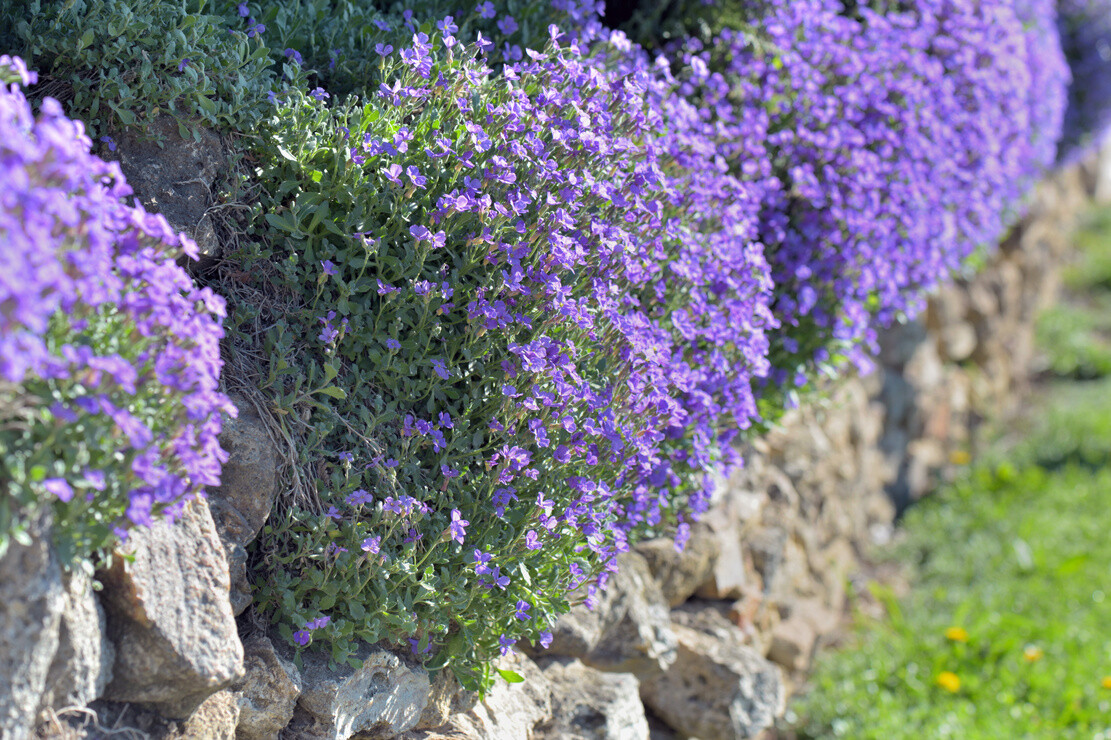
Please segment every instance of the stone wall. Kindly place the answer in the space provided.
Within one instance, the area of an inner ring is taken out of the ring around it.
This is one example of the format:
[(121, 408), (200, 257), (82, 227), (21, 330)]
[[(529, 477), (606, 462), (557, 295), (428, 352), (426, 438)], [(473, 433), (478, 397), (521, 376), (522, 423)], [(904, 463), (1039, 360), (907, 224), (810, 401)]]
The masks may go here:
[(311, 659), (300, 670), (250, 615), (244, 550), (266, 520), (277, 484), (277, 454), (264, 423), (245, 406), (222, 439), (232, 455), (221, 486), (174, 523), (133, 535), (126, 548), (134, 557), (97, 576), (104, 589), (94, 592), (89, 575), (64, 575), (42, 539), (12, 548), (0, 562), (0, 738), (97, 736), (105, 727), (137, 738), (365, 738), (551, 740), (697, 737), (706, 740), (757, 737), (782, 713), (793, 685), (804, 675), (822, 638), (836, 629), (844, 612), (847, 582), (869, 547), (890, 537), (896, 511), (929, 491), (969, 457), (978, 421), (1020, 398), (1032, 353), (1033, 320), (1037, 309), (1052, 300), (1070, 229), (1102, 179), (1093, 165), (1060, 172), (1038, 190), (1029, 216), (976, 275), (939, 290), (921, 319), (885, 334), (878, 369), (869, 377), (844, 379), (784, 418), (779, 428), (749, 445), (745, 468), (721, 485), (712, 507), (681, 554), (666, 539), (643, 543), (624, 557), (623, 567), (595, 612), (577, 609), (560, 620), (549, 651), (503, 659), (527, 681), (499, 685), (479, 704), (444, 673), (434, 677), (396, 655), (367, 645), (362, 669), (335, 671)]

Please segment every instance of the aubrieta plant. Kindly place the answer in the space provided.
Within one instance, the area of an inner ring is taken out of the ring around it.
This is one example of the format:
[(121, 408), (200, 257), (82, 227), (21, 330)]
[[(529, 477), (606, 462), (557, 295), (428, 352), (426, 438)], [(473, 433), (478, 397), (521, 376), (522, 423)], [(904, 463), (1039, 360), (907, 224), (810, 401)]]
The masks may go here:
[[(1053, 146), (1059, 135), (1067, 70), (1051, 29), (1052, 7), (1048, 1), (1029, 6), (1034, 22), (1026, 28), (1008, 3), (966, 3), (932, 0), (898, 3), (898, 11), (879, 13), (861, 5), (851, 14), (836, 0), (761, 3), (749, 28), (724, 31), (709, 47), (694, 38), (678, 49), (686, 66), (724, 90), (711, 99), (720, 100), (728, 89), (739, 104), (712, 109), (726, 127), (759, 114), (768, 117), (768, 151), (781, 187), (764, 202), (760, 231), (776, 287), (773, 309), (783, 329), (774, 335), (772, 384), (802, 382), (813, 363), (828, 364), (836, 352), (866, 369), (877, 326), (917, 312), (929, 290), (974, 252), (995, 243), (1018, 214), (1027, 191), (1053, 159)], [(750, 166), (743, 158), (734, 167)]]
[[(312, 638), (331, 640), (336, 661), (348, 657), (351, 636), (371, 642), (408, 635), (432, 667), (453, 666), (466, 684), (480, 680), (473, 667), (524, 637), (543, 644), (551, 618), (567, 608), (568, 592), (582, 585), (592, 600), (598, 576), (636, 538), (704, 510), (714, 469), (731, 457), (730, 439), (758, 415), (751, 379), (765, 373), (770, 282), (755, 230), (761, 187), (727, 175), (719, 154), (691, 133), (706, 134), (697, 115), (669, 120), (644, 91), (650, 73), (614, 75), (551, 27), (549, 45), (491, 75), (481, 41), (464, 46), (443, 23), (418, 30), (406, 48), (380, 48), (381, 74), (373, 97), (330, 107), (317, 95), (296, 95), (278, 111), (276, 155), (262, 178), (278, 185), (266, 216), (284, 286), (301, 286), (300, 311), (288, 313), (271, 338), (289, 357), (273, 380), (286, 408), (311, 410), (302, 449), (323, 475), (318, 490), (325, 512), (291, 511), (259, 544), (271, 566), (257, 582), (259, 604), (295, 627), (329, 617)], [(312, 343), (282, 344), (283, 337), (312, 337)], [(300, 413), (287, 416), (295, 433)]]
[(208, 289), (198, 289), (174, 260), (195, 248), (188, 239), (173, 232), (163, 218), (127, 204), (129, 190), (117, 166), (90, 155), (91, 142), (80, 123), (66, 118), (57, 100), (44, 98), (36, 119), (21, 89), (36, 80), (20, 59), (0, 55), (0, 178), (5, 184), (0, 197), (0, 371), (0, 554), (15, 540), (26, 542), (26, 526), (49, 510), (60, 559), (68, 565), (84, 564), (132, 527), (149, 525), (155, 516), (171, 515), (206, 486), (217, 484), (224, 455), (217, 442), (222, 412), (235, 412), (217, 388), (223, 300)]
[(1111, 6), (1102, 0), (1061, 0), (1058, 9), (1058, 24), (1061, 45), (1068, 61), (1072, 75), (1063, 135), (1060, 146), (1060, 158), (1065, 162), (1076, 162), (1104, 139), (1111, 126)]

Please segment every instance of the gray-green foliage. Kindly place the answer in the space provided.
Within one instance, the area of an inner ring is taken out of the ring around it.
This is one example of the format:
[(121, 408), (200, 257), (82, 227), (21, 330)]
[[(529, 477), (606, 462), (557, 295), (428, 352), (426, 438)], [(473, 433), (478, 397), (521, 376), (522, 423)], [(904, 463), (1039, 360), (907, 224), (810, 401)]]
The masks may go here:
[(124, 127), (142, 127), (163, 111), (181, 119), (196, 120), (222, 130), (252, 133), (269, 106), (268, 95), (273, 86), (272, 61), (260, 38), (249, 38), (238, 18), (213, 14), (207, 0), (15, 0), (0, 5), (0, 47), (19, 55), (40, 72), (42, 82), (32, 93), (60, 98), (72, 114), (82, 119), (95, 136)]

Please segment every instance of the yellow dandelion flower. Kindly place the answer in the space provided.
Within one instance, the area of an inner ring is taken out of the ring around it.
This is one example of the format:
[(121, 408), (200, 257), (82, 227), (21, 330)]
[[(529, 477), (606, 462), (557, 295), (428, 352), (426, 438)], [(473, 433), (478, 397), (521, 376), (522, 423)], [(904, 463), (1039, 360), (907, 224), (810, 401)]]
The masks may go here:
[(967, 451), (961, 450), (956, 450), (950, 453), (950, 463), (954, 465), (967, 465), (971, 460), (971, 456)]
[(1102, 678), (1101, 684), (1102, 688), (1111, 690), (1111, 676), (1106, 676)]
[(967, 642), (969, 638), (969, 634), (963, 627), (953, 626), (945, 630), (944, 636), (950, 640), (956, 642)]
[(936, 681), (937, 685), (951, 693), (955, 693), (959, 691), (961, 684), (960, 678), (955, 673), (948, 671), (943, 671), (938, 676)]
[(1044, 651), (1039, 647), (1032, 645), (1028, 645), (1024, 648), (1023, 655), (1024, 659), (1028, 662), (1034, 662), (1040, 660), (1044, 655)]

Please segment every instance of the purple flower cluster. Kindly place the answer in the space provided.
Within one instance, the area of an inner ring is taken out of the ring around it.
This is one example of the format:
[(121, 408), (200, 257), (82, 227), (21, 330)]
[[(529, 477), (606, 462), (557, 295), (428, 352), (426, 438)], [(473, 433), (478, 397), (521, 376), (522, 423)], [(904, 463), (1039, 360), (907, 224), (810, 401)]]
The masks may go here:
[(1103, 0), (1062, 0), (1058, 6), (1058, 25), (1061, 44), (1073, 75), (1059, 154), (1062, 161), (1076, 161), (1094, 144), (1098, 144), (1111, 128), (1111, 6)]
[[(220, 370), (219, 345), (225, 303), (209, 289), (198, 289), (174, 260), (181, 250), (195, 258), (195, 244), (172, 230), (163, 217), (126, 203), (130, 191), (117, 165), (91, 155), (92, 144), (81, 123), (66, 118), (58, 101), (44, 97), (37, 120), (19, 87), (36, 81), (19, 60), (0, 56), (0, 76), (13, 83), (0, 88), (0, 236), (0, 382), (15, 383), (49, 407), (55, 448), (87, 449), (100, 463), (83, 469), (48, 460), (42, 463), (59, 474), (42, 484), (49, 497), (124, 517), (109, 522), (118, 529), (150, 524), (152, 514), (181, 503), (219, 481), (221, 463), (226, 457), (217, 442), (222, 412), (235, 413), (229, 400), (217, 390)], [(34, 432), (13, 443), (34, 456), (40, 454)], [(70, 440), (69, 435), (89, 434), (102, 429), (103, 438)], [(89, 492), (80, 499), (73, 499), (74, 488)]]
[[(768, 150), (781, 186), (765, 200), (760, 229), (775, 283), (774, 313), (784, 328), (776, 337), (788, 357), (809, 351), (820, 361), (833, 346), (843, 350), (862, 368), (868, 361), (862, 349), (873, 342), (875, 321), (882, 324), (919, 309), (925, 291), (943, 279), (977, 248), (990, 246), (1002, 235), (1036, 177), (1051, 163), (1060, 128), (1066, 70), (1051, 27), (1052, 7), (1048, 2), (1029, 3), (1030, 24), (1026, 28), (1008, 3), (925, 0), (900, 4), (900, 11), (880, 14), (862, 7), (851, 17), (837, 0), (795, 0), (766, 4), (758, 44), (744, 34), (727, 31), (707, 50), (694, 40), (681, 49), (691, 81), (722, 88), (709, 99), (716, 104), (728, 90), (741, 89), (742, 102), (731, 109), (714, 109), (726, 126), (762, 114), (768, 119)], [(798, 368), (780, 365), (771, 378), (776, 385), (788, 384)], [(820, 337), (817, 348), (798, 349)]]

